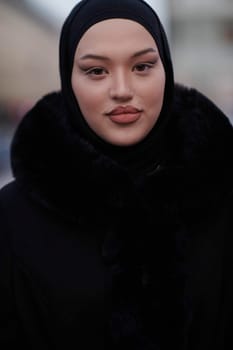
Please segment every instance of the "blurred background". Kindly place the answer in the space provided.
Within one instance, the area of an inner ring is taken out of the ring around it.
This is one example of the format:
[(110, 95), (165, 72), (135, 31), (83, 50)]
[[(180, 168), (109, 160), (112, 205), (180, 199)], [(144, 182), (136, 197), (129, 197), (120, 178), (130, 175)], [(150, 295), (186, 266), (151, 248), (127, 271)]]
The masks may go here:
[[(0, 188), (11, 179), (9, 156), (9, 150), (11, 139), (16, 127), (21, 119), (40, 97), (51, 91), (59, 89), (58, 49), (60, 29), (64, 20), (72, 8), (79, 1), (69, 0), (0, 0)], [(175, 77), (176, 81), (198, 89), (214, 101), (228, 116), (233, 124), (233, 0), (148, 0), (147, 2), (157, 11), (162, 20), (168, 35), (174, 64)]]

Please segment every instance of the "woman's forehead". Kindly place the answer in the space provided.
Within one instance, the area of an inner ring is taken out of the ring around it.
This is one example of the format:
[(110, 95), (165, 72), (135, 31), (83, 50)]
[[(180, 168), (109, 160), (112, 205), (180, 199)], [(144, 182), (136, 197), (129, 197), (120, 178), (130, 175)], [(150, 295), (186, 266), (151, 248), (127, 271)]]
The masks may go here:
[(79, 42), (77, 46), (77, 49), (79, 52), (88, 49), (93, 51), (97, 49), (100, 50), (109, 48), (116, 49), (121, 47), (127, 49), (127, 47), (132, 48), (136, 51), (146, 49), (150, 47), (156, 49), (158, 48), (155, 41), (151, 34), (141, 24), (131, 20), (118, 18), (109, 19), (96, 23), (92, 26), (84, 33)]

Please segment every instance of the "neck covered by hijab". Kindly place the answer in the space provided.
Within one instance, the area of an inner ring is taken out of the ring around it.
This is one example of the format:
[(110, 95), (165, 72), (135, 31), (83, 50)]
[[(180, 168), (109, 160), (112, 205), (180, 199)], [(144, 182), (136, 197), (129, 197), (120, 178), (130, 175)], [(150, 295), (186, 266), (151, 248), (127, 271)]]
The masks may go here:
[[(159, 18), (155, 12), (147, 3), (142, 0), (114, 0), (114, 2), (107, 0), (81, 0), (73, 9), (67, 18), (62, 28), (60, 40), (60, 67), (61, 89), (69, 121), (79, 134), (101, 152), (127, 167), (134, 172), (140, 172), (144, 169), (150, 167), (152, 163), (158, 162), (157, 155), (159, 149), (161, 149), (161, 144), (165, 128), (168, 123), (173, 96), (174, 84), (173, 69), (168, 42), (165, 32)], [(159, 117), (155, 125), (148, 135), (142, 141), (135, 145), (129, 146), (115, 146), (104, 141), (88, 126), (81, 112), (73, 92), (71, 84), (71, 79), (74, 57), (77, 46), (84, 33), (92, 26), (97, 23), (105, 20), (114, 18), (127, 19), (137, 22), (143, 26), (153, 37), (157, 45), (162, 62), (164, 67), (166, 80), (163, 104)]]

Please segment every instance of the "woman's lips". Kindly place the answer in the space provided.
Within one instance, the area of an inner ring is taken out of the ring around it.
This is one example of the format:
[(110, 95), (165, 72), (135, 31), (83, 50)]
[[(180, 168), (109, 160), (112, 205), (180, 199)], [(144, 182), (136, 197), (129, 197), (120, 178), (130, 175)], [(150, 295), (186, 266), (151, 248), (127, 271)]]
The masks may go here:
[(130, 106), (122, 107), (124, 106), (120, 106), (115, 108), (108, 113), (107, 114), (111, 120), (112, 121), (119, 124), (127, 124), (135, 122), (139, 119), (142, 111), (134, 107)]

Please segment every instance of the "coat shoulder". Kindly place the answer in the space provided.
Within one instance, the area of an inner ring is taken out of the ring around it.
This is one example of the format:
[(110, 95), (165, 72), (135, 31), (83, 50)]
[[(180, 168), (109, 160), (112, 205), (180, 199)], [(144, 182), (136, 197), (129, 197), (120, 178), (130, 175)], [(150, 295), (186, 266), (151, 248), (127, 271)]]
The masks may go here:
[(11, 224), (17, 220), (17, 216), (21, 215), (24, 205), (22, 200), (23, 196), (21, 196), (16, 181), (12, 181), (12, 182), (4, 186), (0, 191), (0, 226), (1, 228), (0, 233), (1, 247), (6, 248), (6, 245), (10, 246), (11, 236)]
[(7, 211), (12, 209), (17, 200), (17, 198), (21, 198), (19, 186), (17, 184), (15, 180), (13, 180), (13, 181), (5, 185), (0, 191), (0, 211), (3, 212), (7, 212)]
[[(193, 154), (196, 158), (198, 152), (198, 159), (205, 159), (205, 164), (209, 163), (210, 158), (213, 162), (213, 164), (218, 165), (218, 160), (220, 164), (224, 161), (231, 168), (233, 168), (232, 162), (233, 146), (233, 126), (228, 118), (210, 99), (194, 88), (190, 88), (180, 85), (176, 85), (175, 90), (173, 107), (172, 111), (173, 123), (173, 131), (172, 131), (181, 142), (181, 149), (188, 152), (188, 157), (193, 160)], [(207, 157), (203, 158), (203, 151), (206, 156)]]
[(182, 116), (187, 116), (188, 113), (190, 119), (190, 116), (194, 116), (200, 120), (204, 120), (207, 125), (211, 125), (212, 127), (221, 125), (232, 129), (231, 123), (230, 123), (229, 119), (217, 105), (211, 100), (201, 92), (194, 88), (183, 86), (185, 85), (177, 84), (175, 86), (174, 101), (173, 108), (173, 112)]

